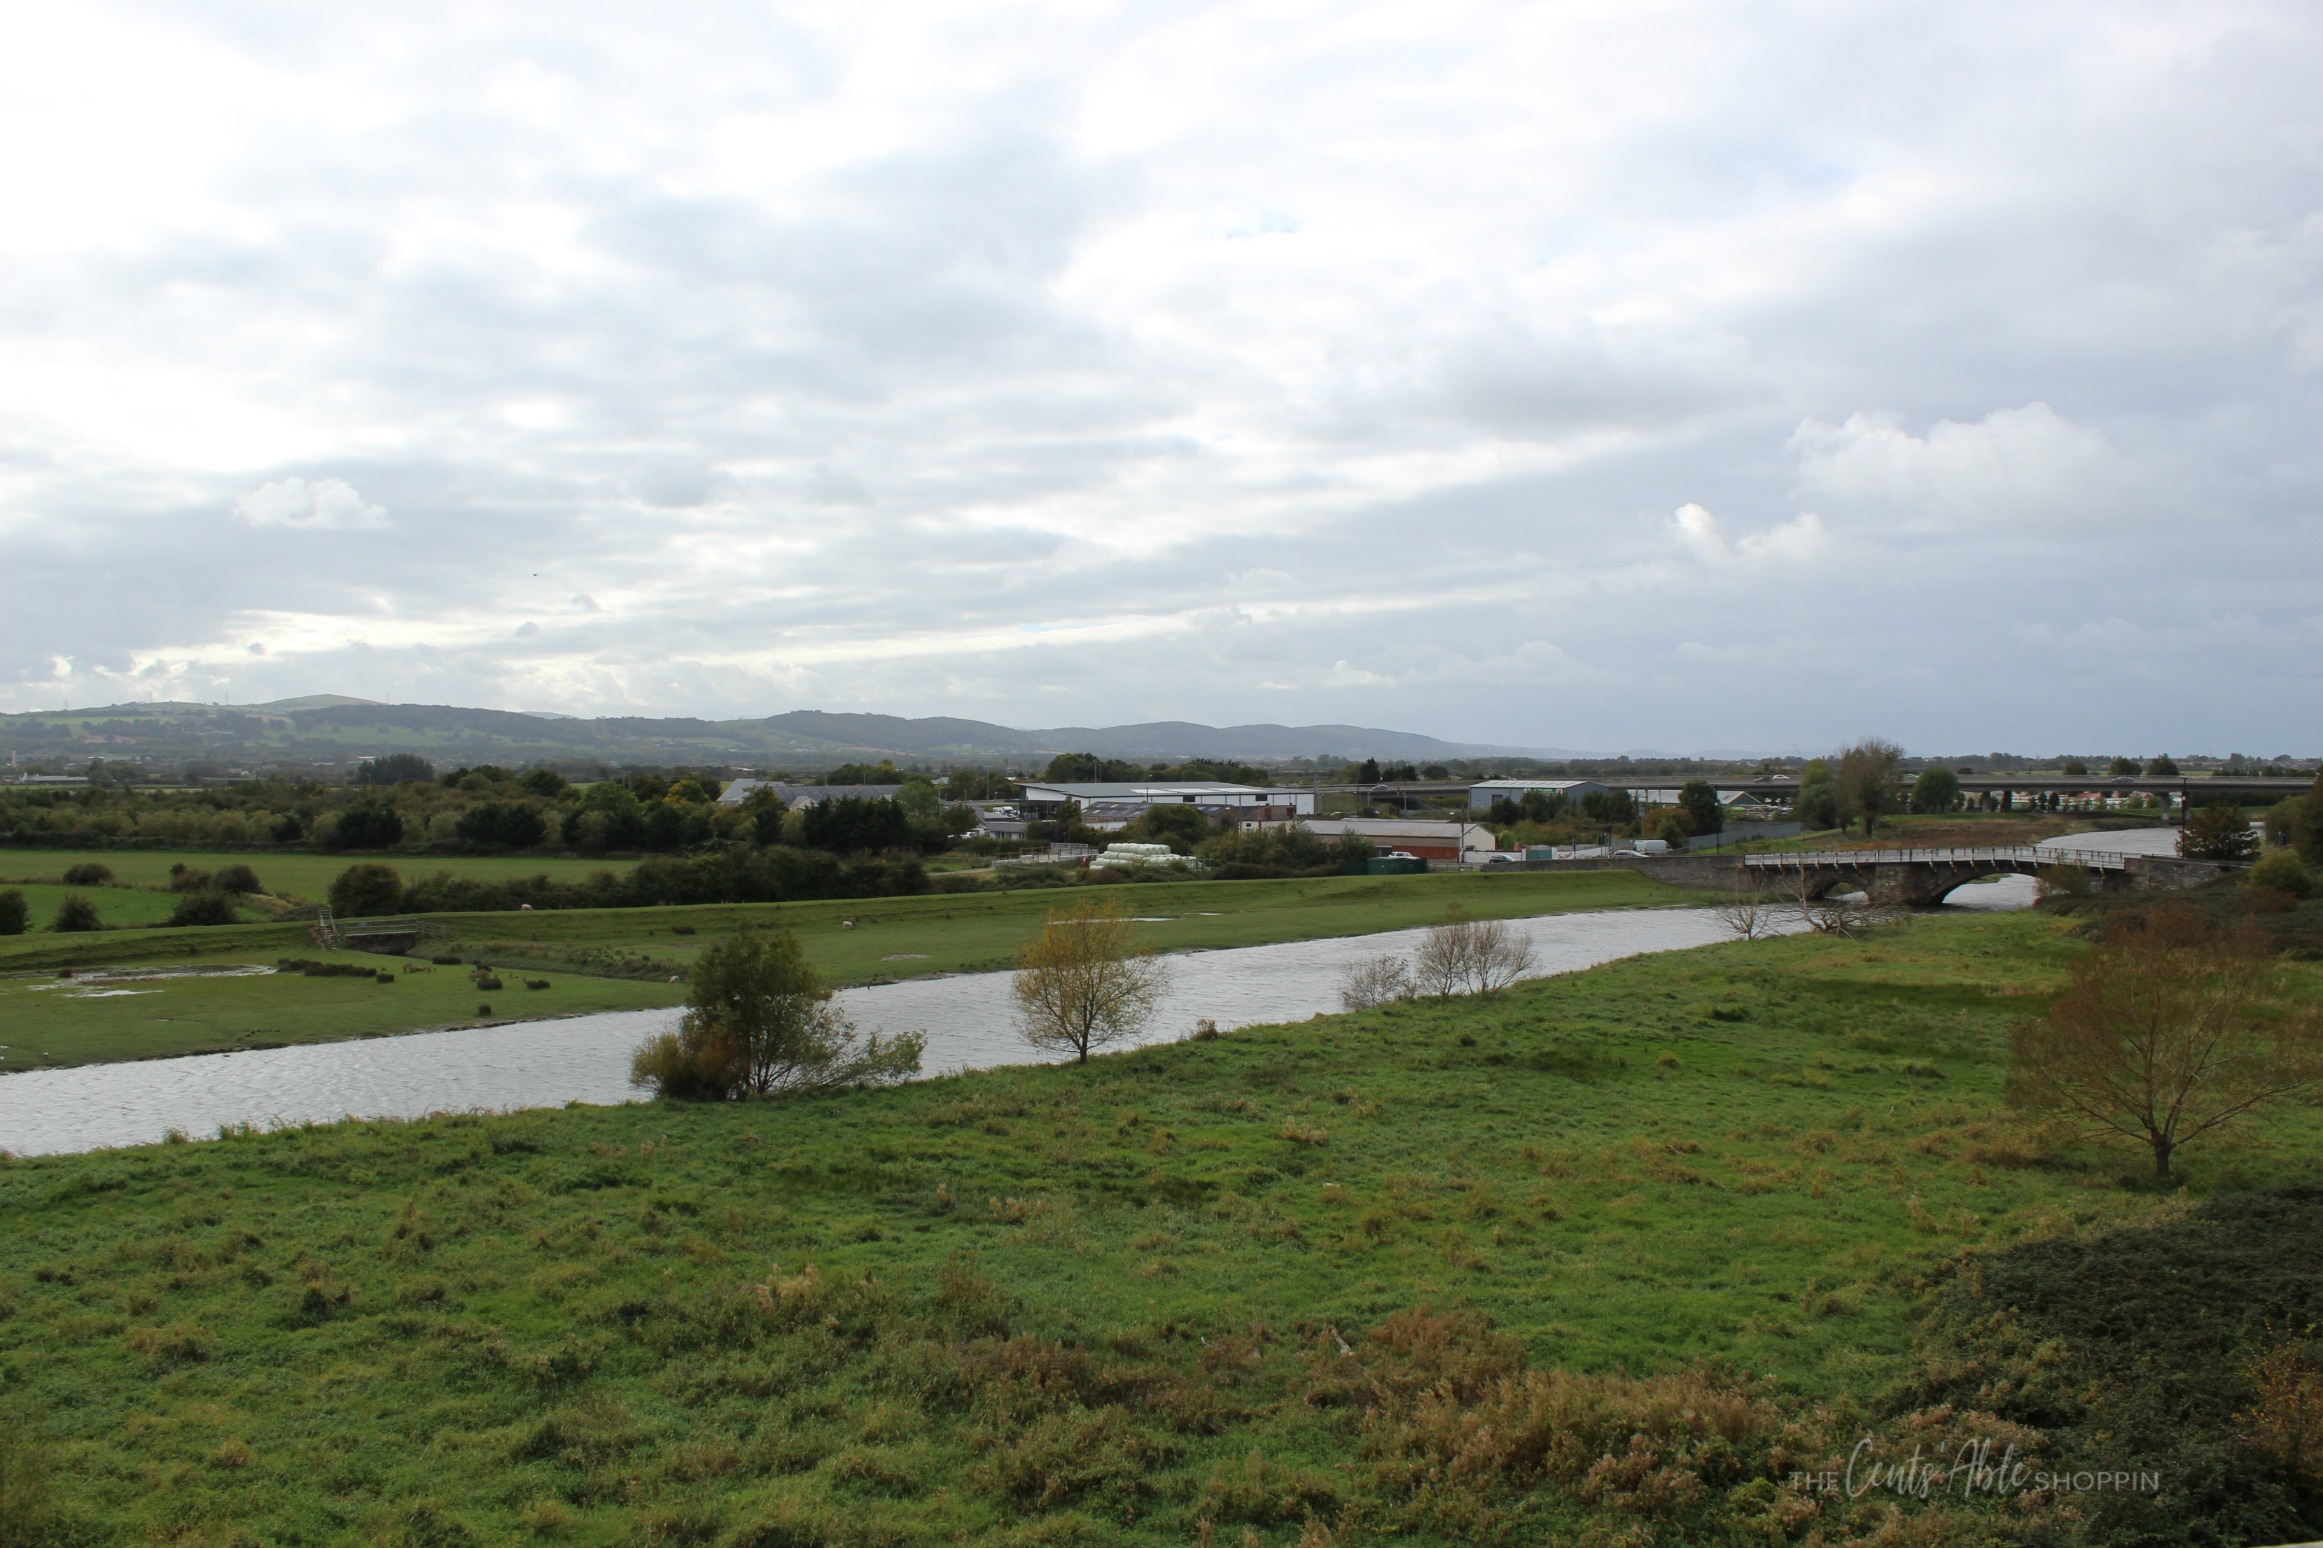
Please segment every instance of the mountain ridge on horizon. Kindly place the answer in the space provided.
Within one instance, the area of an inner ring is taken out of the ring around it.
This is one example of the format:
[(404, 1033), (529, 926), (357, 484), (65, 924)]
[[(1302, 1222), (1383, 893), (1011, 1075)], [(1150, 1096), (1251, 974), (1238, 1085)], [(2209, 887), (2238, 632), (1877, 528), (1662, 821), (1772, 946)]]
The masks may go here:
[(157, 702), (0, 714), (0, 750), (53, 753), (55, 732), (77, 721), (73, 742), (98, 741), (113, 755), (357, 758), (396, 752), (469, 758), (590, 759), (609, 762), (790, 762), (810, 766), (878, 758), (952, 761), (1046, 757), (1067, 751), (1149, 761), (1210, 757), (1250, 762), (1337, 758), (1422, 762), (1459, 758), (1549, 758), (1587, 756), (1562, 750), (1449, 741), (1419, 733), (1335, 723), (1296, 726), (1265, 722), (1219, 727), (1178, 719), (1099, 727), (1022, 728), (951, 716), (908, 717), (867, 712), (800, 710), (726, 719), (628, 714), (582, 718), (552, 713), (442, 705), (392, 704), (335, 694), (319, 694), (246, 705)]

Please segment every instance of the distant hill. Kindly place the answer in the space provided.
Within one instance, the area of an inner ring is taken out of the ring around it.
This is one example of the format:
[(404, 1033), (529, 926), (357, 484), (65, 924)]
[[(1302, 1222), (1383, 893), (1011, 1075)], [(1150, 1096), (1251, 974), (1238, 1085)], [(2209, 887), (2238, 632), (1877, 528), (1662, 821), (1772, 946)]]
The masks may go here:
[(82, 761), (90, 757), (211, 762), (232, 766), (335, 765), (391, 752), (411, 752), (444, 762), (771, 765), (808, 769), (885, 758), (908, 762), (1033, 764), (1068, 750), (1148, 763), (1203, 756), (1270, 764), (1304, 758), (1425, 762), (1491, 756), (1565, 756), (1554, 751), (1456, 743), (1407, 732), (1338, 724), (1209, 726), (1185, 721), (1026, 730), (963, 718), (796, 711), (755, 719), (713, 721), (688, 717), (609, 716), (585, 719), (539, 713), (437, 705), (389, 704), (338, 695), (315, 695), (250, 706), (154, 703), (0, 716), (0, 750), (28, 763)]

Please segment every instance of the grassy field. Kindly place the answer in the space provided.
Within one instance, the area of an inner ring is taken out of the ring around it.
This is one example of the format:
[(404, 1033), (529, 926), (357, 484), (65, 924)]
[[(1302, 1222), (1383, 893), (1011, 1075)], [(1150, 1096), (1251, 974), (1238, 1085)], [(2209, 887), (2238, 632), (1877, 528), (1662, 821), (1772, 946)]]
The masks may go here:
[[(163, 890), (126, 886), (76, 887), (37, 883), (9, 886), (25, 895), (31, 932), (45, 932), (67, 896), (84, 897), (97, 908), (101, 923), (109, 928), (135, 928), (163, 924), (179, 901), (179, 895)], [(249, 910), (238, 910), (242, 917), (252, 919), (264, 917)]]
[[(359, 980), (194, 975), (134, 985), (99, 999), (56, 987), (56, 971), (142, 965), (270, 965), (283, 956), (320, 957), (301, 927), (276, 925), (0, 938), (0, 1039), (15, 1045), (0, 1068), (43, 1067), (474, 1024), (477, 1020), (677, 1004), (684, 990), (670, 982), (702, 947), (746, 922), (786, 924), (799, 933), (820, 970), (840, 985), (1006, 967), (1061, 897), (1053, 889), (833, 902), (434, 916), (446, 934), (424, 952), (495, 964), (512, 992), (490, 996), (493, 1016), (478, 1014), (479, 997), (456, 971), (401, 975), (392, 987)], [(1162, 951), (1182, 951), (1376, 932), (1432, 923), (1456, 902), (1481, 918), (1690, 903), (1699, 896), (1622, 871), (1561, 876), (1541, 873), (1155, 884), (1116, 889), (1147, 922), (1139, 928)], [(519, 979), (542, 977), (557, 986), (553, 992), (513, 993)], [(115, 897), (167, 897), (115, 888), (90, 890), (102, 905)], [(395, 957), (365, 957), (382, 968), (400, 970)]]
[(294, 971), (241, 976), (228, 963), (129, 967), (117, 975), (63, 979), (42, 974), (0, 977), (0, 1072), (328, 1041), (527, 1018), (650, 1008), (678, 1003), (683, 987), (660, 982), (575, 974), (502, 971), (499, 990), (478, 987), (465, 967), (301, 947), (297, 958), (376, 970), (364, 976), (310, 976)]
[(249, 864), (270, 894), (294, 902), (322, 901), (332, 880), (353, 863), (379, 859), (396, 867), (410, 881), (446, 870), (456, 875), (496, 879), (547, 875), (575, 882), (598, 870), (627, 871), (634, 861), (545, 856), (334, 855), (295, 851), (244, 853), (153, 850), (0, 849), (0, 885), (57, 881), (75, 864), (94, 863), (109, 867), (119, 885), (135, 888), (167, 887), (173, 864), (214, 871), (231, 864)]
[[(1011, 1069), (786, 1105), (601, 1109), (339, 1126), (0, 1167), (0, 1405), (47, 1472), (56, 1519), (88, 1542), (471, 1544), (1321, 1543), (1967, 1541), (1978, 1532), (1884, 1526), (1888, 1506), (1794, 1493), (1785, 1475), (1840, 1455), (1914, 1361), (1912, 1287), (1960, 1252), (2182, 1215), (2186, 1203), (2122, 1185), (2137, 1157), (2060, 1148), (1998, 1106), (2006, 1026), (2040, 1004), (2075, 946), (2052, 918), (1925, 918), (1863, 943), (1803, 937), (1627, 961), (1480, 1001), (1418, 1003), (1059, 1067)], [(2316, 1175), (2316, 1114), (2307, 1110), (2189, 1156), (2195, 1194)], [(1947, 1417), (1889, 1417), (1949, 1453)]]

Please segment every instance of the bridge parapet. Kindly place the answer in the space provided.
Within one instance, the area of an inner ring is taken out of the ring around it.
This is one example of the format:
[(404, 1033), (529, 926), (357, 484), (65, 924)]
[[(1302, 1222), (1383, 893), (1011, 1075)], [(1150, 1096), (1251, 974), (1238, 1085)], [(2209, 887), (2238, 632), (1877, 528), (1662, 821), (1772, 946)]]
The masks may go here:
[(1760, 852), (1742, 856), (1745, 867), (1755, 869), (1792, 870), (1831, 867), (1861, 868), (1884, 865), (1920, 865), (1943, 866), (2002, 864), (2048, 867), (2070, 864), (2093, 870), (2126, 871), (2133, 857), (2116, 851), (2057, 847), (1995, 846), (1967, 847)]

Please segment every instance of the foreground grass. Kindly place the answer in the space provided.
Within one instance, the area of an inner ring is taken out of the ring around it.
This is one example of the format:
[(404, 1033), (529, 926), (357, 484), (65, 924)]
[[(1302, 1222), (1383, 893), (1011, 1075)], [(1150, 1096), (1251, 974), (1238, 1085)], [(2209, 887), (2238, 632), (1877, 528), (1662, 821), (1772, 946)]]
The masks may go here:
[[(433, 916), (446, 935), (423, 950), (496, 965), (508, 990), (480, 996), (457, 971), (403, 975), (398, 958), (350, 957), (398, 974), (393, 986), (357, 979), (191, 976), (112, 986), (104, 997), (58, 985), (54, 973), (139, 965), (270, 965), (282, 956), (323, 957), (298, 926), (247, 926), (0, 938), (0, 1040), (12, 1045), (0, 1068), (45, 1067), (466, 1025), (480, 1021), (675, 1004), (684, 990), (670, 982), (704, 945), (744, 923), (785, 924), (799, 932), (818, 967), (840, 985), (1006, 967), (1061, 897), (1046, 889), (833, 902)], [(1430, 924), (1455, 903), (1482, 918), (1689, 903), (1701, 896), (1621, 871), (1570, 875), (1342, 877), (1297, 881), (1156, 883), (1114, 889), (1146, 920), (1139, 931), (1164, 951), (1196, 950), (1374, 932)], [(547, 977), (554, 992), (521, 992), (519, 981)]]
[[(1009, 1069), (824, 1100), (715, 1108), (642, 1107), (340, 1126), (7, 1165), (0, 1185), (0, 1404), (40, 1445), (66, 1520), (88, 1542), (732, 1543), (1361, 1541), (1369, 1527), (1414, 1542), (1633, 1540), (1656, 1520), (1687, 1542), (1708, 1516), (1642, 1478), (1505, 1499), (1515, 1470), (1461, 1474), (1458, 1414), (1427, 1409), (1427, 1391), (1482, 1391), (1472, 1373), (1527, 1361), (1573, 1404), (1668, 1401), (1663, 1415), (1856, 1409), (1909, 1363), (1911, 1283), (1962, 1249), (2103, 1226), (2174, 1208), (2118, 1184), (2136, 1157), (2060, 1154), (1997, 1107), (2005, 1026), (2041, 1002), (2073, 948), (2053, 919), (2019, 915), (1919, 921), (1866, 945), (1807, 937), (1632, 960), (1479, 1001), (1416, 1004), (1145, 1051), (1078, 1067)], [(2191, 1160), (2199, 1192), (2312, 1173), (2320, 1147), (2311, 1111)], [(1732, 1541), (1798, 1538), (1816, 1521), (1700, 1454)], [(1727, 1398), (1680, 1371), (1723, 1360)], [(1664, 1382), (1591, 1387), (1556, 1371)]]

